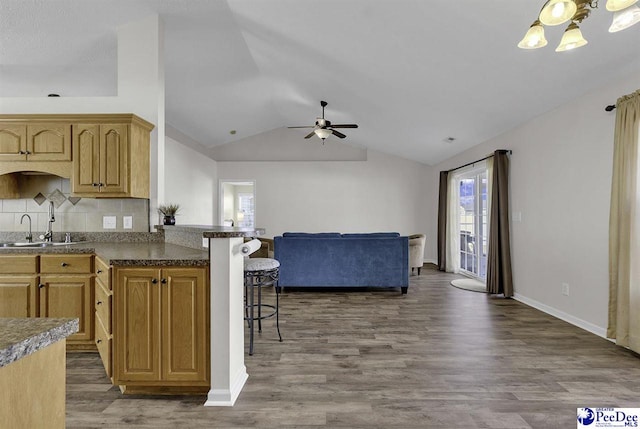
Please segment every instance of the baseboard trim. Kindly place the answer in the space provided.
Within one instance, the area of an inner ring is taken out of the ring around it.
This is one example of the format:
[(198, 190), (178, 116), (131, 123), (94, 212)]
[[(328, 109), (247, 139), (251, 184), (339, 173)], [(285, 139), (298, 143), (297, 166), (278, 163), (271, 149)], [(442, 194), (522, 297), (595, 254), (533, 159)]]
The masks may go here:
[(207, 400), (204, 404), (204, 406), (233, 406), (248, 378), (248, 374), (246, 371), (246, 367), (243, 366), (242, 368), (236, 376), (231, 384), (230, 389), (211, 389), (207, 396)]
[(587, 331), (606, 339), (609, 340), (606, 336), (606, 329), (593, 324), (549, 306), (533, 299), (515, 293), (513, 297), (516, 300), (520, 302), (543, 312), (562, 320)]

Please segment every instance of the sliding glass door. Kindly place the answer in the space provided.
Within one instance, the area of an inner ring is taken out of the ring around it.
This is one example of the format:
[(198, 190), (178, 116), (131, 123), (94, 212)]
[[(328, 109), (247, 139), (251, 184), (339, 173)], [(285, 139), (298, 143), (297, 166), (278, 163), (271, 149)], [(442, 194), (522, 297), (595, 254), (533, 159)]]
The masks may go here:
[(483, 167), (461, 173), (458, 178), (458, 189), (459, 209), (457, 218), (460, 242), (460, 271), (465, 274), (482, 279), (486, 278), (486, 269), (488, 236), (487, 231), (488, 219), (487, 172), (483, 162)]

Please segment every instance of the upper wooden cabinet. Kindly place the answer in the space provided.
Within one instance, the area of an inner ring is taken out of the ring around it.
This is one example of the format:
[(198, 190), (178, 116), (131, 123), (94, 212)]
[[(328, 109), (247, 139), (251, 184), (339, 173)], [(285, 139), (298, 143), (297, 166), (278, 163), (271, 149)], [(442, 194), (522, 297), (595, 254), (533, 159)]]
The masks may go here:
[(73, 195), (84, 197), (149, 198), (150, 158), (150, 135), (153, 125), (133, 114), (88, 114), (12, 115), (0, 114), (0, 175), (10, 173), (26, 171), (38, 171), (53, 174), (71, 179), (71, 191)]
[(55, 123), (41, 123), (25, 124), (16, 123), (0, 125), (0, 161), (71, 161), (71, 124)]

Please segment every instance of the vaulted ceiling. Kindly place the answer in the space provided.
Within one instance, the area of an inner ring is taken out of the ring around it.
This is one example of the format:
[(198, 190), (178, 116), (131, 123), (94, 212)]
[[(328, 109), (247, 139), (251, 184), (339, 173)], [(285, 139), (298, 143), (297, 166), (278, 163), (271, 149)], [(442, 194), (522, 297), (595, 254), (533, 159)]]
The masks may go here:
[[(0, 0), (0, 97), (44, 96), (53, 92), (66, 96), (105, 96), (116, 94), (117, 27), (158, 13), (165, 24), (166, 121), (206, 147), (218, 146), (291, 125), (311, 125), (321, 113), (320, 100), (329, 101), (325, 116), (335, 123), (359, 123), (358, 130), (345, 130), (345, 143), (393, 154), (433, 165), (620, 77), (640, 72), (640, 24), (614, 35), (607, 32), (612, 15), (604, 9), (604, 1), (581, 26), (589, 45), (571, 52), (554, 53), (565, 26), (547, 28), (548, 47), (526, 52), (515, 47), (541, 8), (543, 0), (459, 0), (108, 0)], [(288, 130), (303, 145), (307, 130)]]

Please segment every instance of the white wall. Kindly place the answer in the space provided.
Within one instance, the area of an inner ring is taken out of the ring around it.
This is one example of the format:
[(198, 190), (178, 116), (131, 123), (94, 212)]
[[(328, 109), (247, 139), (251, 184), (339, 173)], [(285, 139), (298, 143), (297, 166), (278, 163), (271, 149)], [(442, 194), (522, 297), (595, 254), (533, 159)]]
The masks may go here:
[(218, 191), (217, 186), (217, 162), (167, 136), (165, 143), (165, 170), (166, 174), (165, 187), (165, 203), (179, 203), (181, 208), (176, 219), (176, 224), (191, 225), (218, 225), (217, 218)]
[[(511, 168), (511, 213), (521, 212), (522, 222), (512, 222), (512, 258), (516, 298), (600, 335), (604, 335), (607, 322), (608, 284), (608, 226), (612, 167), (615, 112), (605, 112), (604, 107), (615, 102), (618, 97), (640, 89), (640, 76), (633, 76), (591, 93), (442, 163), (433, 169), (431, 182), (436, 192), (438, 172), (476, 160), (498, 149), (512, 149)], [(562, 282), (570, 283), (570, 296), (561, 295)], [(429, 241), (428, 255), (436, 256), (435, 242)], [(431, 210), (431, 218), (437, 219), (437, 195)], [(435, 235), (437, 225), (435, 221), (431, 226), (430, 235)]]
[(368, 161), (278, 162), (218, 162), (218, 177), (223, 180), (256, 180), (256, 226), (266, 228), (266, 236), (272, 237), (287, 231), (322, 232), (354, 232), (395, 231), (405, 234), (424, 232), (433, 221), (425, 207), (434, 201), (433, 187), (426, 185), (431, 167), (412, 161), (375, 152), (368, 151)]

